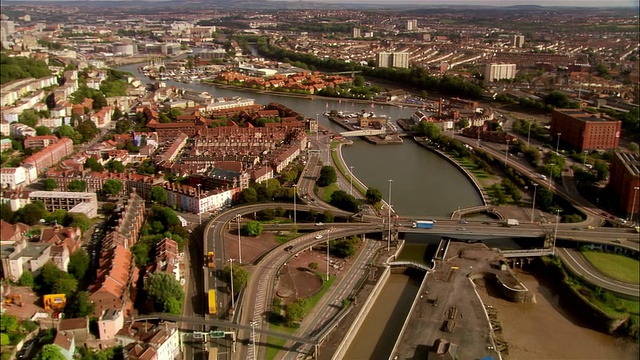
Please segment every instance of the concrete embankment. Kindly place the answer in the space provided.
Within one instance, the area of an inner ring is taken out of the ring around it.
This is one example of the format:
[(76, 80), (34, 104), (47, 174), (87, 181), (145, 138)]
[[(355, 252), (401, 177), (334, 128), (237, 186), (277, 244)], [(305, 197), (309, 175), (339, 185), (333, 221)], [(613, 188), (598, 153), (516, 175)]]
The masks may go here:
[(362, 306), (360, 311), (355, 320), (347, 331), (343, 340), (334, 354), (331, 360), (339, 360), (343, 359), (352, 342), (358, 333), (362, 324), (367, 317), (376, 300), (384, 287), (391, 273), (390, 268), (388, 267), (384, 269), (384, 270), (366, 302)]

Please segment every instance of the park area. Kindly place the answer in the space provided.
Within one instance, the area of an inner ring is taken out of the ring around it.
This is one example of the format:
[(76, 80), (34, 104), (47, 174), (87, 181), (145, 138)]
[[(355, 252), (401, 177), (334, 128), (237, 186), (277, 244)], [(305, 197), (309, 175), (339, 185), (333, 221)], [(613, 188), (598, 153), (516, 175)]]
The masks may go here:
[(603, 274), (611, 278), (624, 282), (632, 284), (638, 284), (640, 281), (640, 262), (636, 259), (631, 258), (623, 255), (591, 250), (585, 250), (581, 252), (590, 263), (599, 271)]

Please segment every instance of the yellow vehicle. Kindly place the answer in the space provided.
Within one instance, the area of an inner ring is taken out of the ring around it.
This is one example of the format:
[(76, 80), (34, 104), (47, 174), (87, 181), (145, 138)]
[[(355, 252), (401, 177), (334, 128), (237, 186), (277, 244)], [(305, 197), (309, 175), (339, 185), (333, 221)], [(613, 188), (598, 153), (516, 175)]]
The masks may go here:
[(215, 259), (214, 253), (213, 251), (209, 251), (207, 255), (207, 267), (211, 268), (215, 268), (215, 264), (214, 257)]
[(66, 305), (66, 294), (47, 294), (49, 295), (44, 295), (43, 302), (45, 310), (62, 311)]
[(590, 225), (588, 227), (589, 230), (593, 230), (596, 228)]
[(209, 290), (208, 294), (209, 300), (208, 298), (209, 310), (209, 314), (211, 315), (215, 315), (217, 311), (216, 304), (216, 291), (214, 290)]

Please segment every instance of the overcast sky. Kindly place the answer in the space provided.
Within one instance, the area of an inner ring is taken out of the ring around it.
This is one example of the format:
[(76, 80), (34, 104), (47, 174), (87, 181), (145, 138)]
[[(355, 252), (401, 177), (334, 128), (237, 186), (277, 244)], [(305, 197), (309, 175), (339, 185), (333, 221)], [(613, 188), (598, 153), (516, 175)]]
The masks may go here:
[(606, 7), (621, 6), (638, 7), (638, 0), (598, 0), (594, 1), (580, 0), (447, 0), (449, 1), (442, 0), (269, 0), (272, 1), (290, 1), (315, 2), (338, 3), (368, 3), (375, 4), (379, 3), (386, 4), (390, 4), (390, 1), (394, 4), (419, 4), (452, 5), (469, 5), (476, 4), (502, 6), (517, 5), (535, 5), (558, 6), (597, 6)]

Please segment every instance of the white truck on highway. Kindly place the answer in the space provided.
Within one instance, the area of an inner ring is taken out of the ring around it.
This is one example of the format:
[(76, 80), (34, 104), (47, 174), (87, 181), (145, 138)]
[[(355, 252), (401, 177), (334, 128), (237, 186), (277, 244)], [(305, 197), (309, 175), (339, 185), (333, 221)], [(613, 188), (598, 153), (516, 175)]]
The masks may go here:
[(519, 225), (519, 221), (516, 219), (506, 219), (504, 224), (508, 227), (513, 226), (517, 226)]

